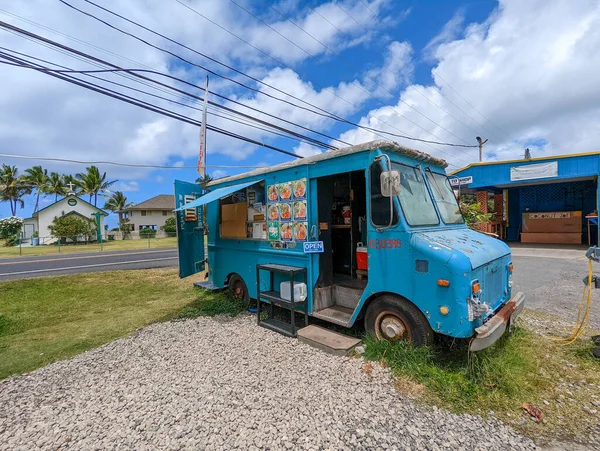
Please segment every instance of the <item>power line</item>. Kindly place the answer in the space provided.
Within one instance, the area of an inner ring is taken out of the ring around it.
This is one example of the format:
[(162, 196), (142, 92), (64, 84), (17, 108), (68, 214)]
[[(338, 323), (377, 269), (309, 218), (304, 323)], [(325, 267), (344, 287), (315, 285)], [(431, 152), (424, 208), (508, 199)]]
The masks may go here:
[[(238, 116), (246, 118), (247, 121), (236, 119), (212, 112), (211, 115), (235, 122), (254, 128), (281, 136), (287, 138), (305, 142), (318, 147), (331, 150), (338, 148), (293, 131), (248, 115), (213, 102), (209, 101), (210, 105), (229, 111)], [(60, 73), (73, 73), (82, 74), (95, 79), (122, 87), (150, 96), (201, 112), (203, 110), (194, 106), (139, 89), (127, 85), (103, 78), (91, 75), (90, 72), (107, 72), (111, 73), (122, 72), (118, 70), (112, 70), (87, 71), (73, 70), (65, 66), (0, 46), (0, 48), (16, 54), (59, 67), (67, 70), (51, 70)], [(247, 120), (261, 124), (269, 128), (263, 127), (249, 123)], [(351, 144), (341, 141), (349, 146)], [(130, 72), (131, 69), (124, 69)]]
[[(134, 76), (151, 82), (175, 91), (184, 95), (189, 96), (197, 100), (201, 100), (199, 97), (174, 87), (165, 84), (153, 79), (138, 74), (135, 72), (148, 72), (169, 78), (199, 89), (197, 86), (184, 80), (165, 74), (156, 71), (136, 69), (124, 69), (95, 57), (35, 34), (11, 25), (4, 22), (0, 21), (0, 27), (17, 32), (49, 44), (93, 61), (114, 68), (109, 70), (89, 71), (73, 71), (80, 73), (103, 72), (111, 72), (120, 71), (125, 72)], [(243, 115), (245, 114), (228, 108), (216, 103), (212, 102), (215, 106), (229, 110), (238, 114)], [(255, 121), (261, 120), (245, 115)], [(272, 124), (262, 121), (270, 126), (278, 127)], [(335, 147), (320, 143), (327, 147), (333, 148)], [(293, 124), (298, 126), (298, 124)], [(310, 139), (314, 141), (311, 137)]]
[[(301, 106), (287, 100), (272, 95), (264, 91), (251, 87), (232, 78), (218, 73), (206, 67), (193, 62), (175, 53), (155, 45), (133, 34), (119, 28), (106, 21), (101, 19), (94, 15), (77, 8), (64, 0), (58, 0), (63, 4), (87, 16), (92, 18), (117, 31), (141, 42), (155, 49), (168, 54), (186, 63), (204, 70), (211, 74), (229, 81), (242, 87), (257, 93), (288, 104), (325, 117), (332, 117), (332, 114), (316, 106), (311, 104), (312, 107), (325, 112), (324, 114), (306, 107)], [(275, 87), (219, 61), (207, 55), (197, 51), (183, 44), (157, 32), (108, 9), (98, 5), (88, 0), (83, 0), (101, 9), (160, 37), (183, 47), (213, 62), (242, 75), (252, 80), (291, 97), (291, 95)]]
[[(289, 130), (259, 119), (257, 119), (243, 113), (236, 112), (235, 114), (249, 119), (250, 120), (267, 126), (263, 127), (248, 122), (233, 118), (231, 114), (227, 116), (213, 112), (210, 115), (231, 121), (283, 137), (293, 139), (323, 148), (333, 150), (337, 148)], [(169, 102), (198, 111), (202, 111), (202, 109), (197, 107), (152, 93), (110, 80), (95, 76), (84, 71), (75, 71), (68, 67), (23, 53), (19, 52), (0, 46), (1, 49), (45, 63), (53, 65), (68, 70), (69, 73), (81, 73), (89, 77), (108, 83), (112, 84)], [(54, 71), (64, 73), (68, 71)], [(226, 110), (235, 111), (228, 108)]]
[[(157, 81), (157, 80), (140, 75), (134, 72), (143, 72), (152, 73), (173, 79), (198, 89), (198, 87), (184, 80), (165, 74), (156, 71), (146, 70), (129, 70), (120, 68), (112, 64), (82, 52), (40, 36), (22, 29), (0, 21), (0, 27), (16, 32), (20, 34), (51, 45), (62, 50), (65, 50), (73, 54), (89, 59), (95, 62), (109, 66), (125, 72), (136, 77), (159, 85), (169, 89), (191, 97), (198, 100), (200, 98), (189, 93)], [(370, 131), (373, 133), (379, 134), (374, 128), (366, 127), (344, 119), (343, 121), (350, 124)], [(427, 143), (427, 140), (422, 140), (408, 136), (394, 134), (387, 132), (380, 132), (394, 136), (398, 136), (402, 138), (411, 139)], [(281, 150), (260, 142), (253, 141), (253, 143), (278, 151)], [(172, 114), (178, 114), (170, 112), (168, 117), (173, 117)], [(240, 104), (247, 108), (252, 108), (244, 104)], [(231, 136), (237, 139), (238, 135)], [(290, 155), (297, 157), (294, 153)], [(234, 112), (239, 113), (235, 110), (231, 110)], [(450, 144), (448, 143), (440, 143), (443, 144)], [(221, 130), (222, 133), (226, 131)]]
[[(363, 129), (372, 133), (384, 139), (388, 139), (384, 134), (395, 137), (422, 142), (427, 145), (434, 144), (444, 145), (453, 147), (476, 148), (476, 145), (468, 145), (454, 144), (443, 142), (431, 141), (423, 139), (414, 138), (405, 134), (405, 133), (393, 125), (383, 120), (381, 122), (399, 131), (404, 134), (398, 134), (370, 127), (366, 127), (348, 120), (344, 120), (344, 122), (355, 127)], [(174, 0), (182, 6), (219, 28), (278, 64), (288, 69), (293, 70), (290, 66), (254, 45), (225, 27), (200, 12), (196, 9), (186, 4), (180, 0)], [(315, 85), (326, 92), (359, 110), (364, 110), (356, 104), (347, 100), (336, 93), (314, 81), (311, 82)], [(271, 27), (259, 18), (250, 12), (240, 7), (242, 9), (264, 25), (270, 28), (276, 33), (294, 45), (298, 47), (295, 43)], [(302, 50), (309, 56), (321, 64), (324, 64), (303, 49), (299, 47)], [(435, 150), (455, 158), (457, 157), (435, 148), (428, 146)], [(459, 158), (462, 161), (466, 161)]]
[[(295, 22), (288, 16), (282, 13), (266, 0), (262, 0), (271, 9), (315, 41), (319, 43), (325, 49), (338, 57), (348, 65), (358, 68), (358, 66), (344, 57), (307, 31)], [(423, 113), (400, 97), (399, 100), (404, 104), (420, 115), (451, 135), (467, 144), (467, 142)], [(441, 140), (438, 136), (421, 126), (392, 107), (390, 107), (395, 113), (401, 116), (424, 131)], [(365, 78), (369, 79), (379, 87), (388, 93), (393, 96), (393, 94), (389, 89), (367, 74)], [(354, 82), (358, 87), (375, 99), (375, 97), (361, 86)], [(398, 75), (388, 69), (389, 72), (395, 77)], [(333, 3), (337, 6), (345, 12), (337, 3)], [(229, 0), (236, 4), (234, 0)]]
[[(20, 62), (15, 58), (9, 55), (0, 53), (4, 59), (18, 63), (11, 65), (16, 65), (41, 72), (51, 76), (85, 88), (125, 102), (187, 123), (200, 127), (201, 123), (191, 118), (163, 108), (142, 101), (106, 88), (66, 75), (61, 75), (52, 70), (45, 68), (36, 67), (26, 63)], [(253, 139), (207, 124), (207, 129), (212, 131), (253, 144), (258, 145), (297, 158), (303, 158), (296, 154)]]
[[(186, 165), (179, 166), (157, 165), (133, 164), (110, 161), (87, 161), (59, 158), (7, 154), (0, 154), (0, 157), (31, 160), (49, 161), (71, 163), (97, 165), (110, 165), (126, 167), (144, 168), (163, 169), (197, 169), (197, 166), (184, 166)], [(208, 168), (231, 169), (251, 169), (264, 168), (265, 166), (230, 165), (229, 165), (207, 165)]]
[[(457, 121), (469, 129), (475, 134), (479, 134), (479, 132), (475, 130), (467, 124), (462, 121), (421, 92), (417, 87), (413, 86), (413, 91), (417, 93), (424, 98), (430, 103), (435, 106), (443, 112)], [(347, 33), (343, 31), (339, 28), (323, 15), (316, 10), (317, 9), (312, 9), (312, 13), (313, 12), (319, 16), (328, 23), (335, 29), (342, 34), (350, 38), (351, 36)], [(403, 63), (397, 56), (390, 52), (390, 57), (402, 63)], [(385, 68), (388, 72), (395, 76), (398, 75), (392, 71), (388, 68)], [(368, 7), (366, 3), (362, 2), (371, 12), (373, 16), (374, 13)], [(346, 11), (344, 11), (348, 16), (352, 18)]]

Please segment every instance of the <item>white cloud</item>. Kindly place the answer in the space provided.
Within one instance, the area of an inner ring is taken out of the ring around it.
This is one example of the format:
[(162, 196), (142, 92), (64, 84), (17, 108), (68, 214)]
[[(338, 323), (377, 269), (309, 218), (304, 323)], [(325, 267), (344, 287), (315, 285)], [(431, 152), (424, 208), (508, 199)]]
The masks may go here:
[(465, 12), (463, 8), (460, 8), (454, 15), (444, 26), (440, 32), (435, 36), (429, 42), (425, 47), (424, 51), (426, 58), (434, 58), (434, 53), (440, 45), (456, 39), (461, 31), (462, 31), (465, 19)]
[[(32, 71), (0, 65), (3, 85), (11, 88), (0, 90), (0, 148), (13, 149), (19, 154), (88, 160), (110, 160), (130, 163), (165, 164), (197, 155), (198, 131), (196, 127), (171, 120)], [(155, 70), (202, 82), (205, 72), (196, 68), (185, 67), (167, 55), (119, 33), (61, 4), (37, 0), (22, 2), (0, 0), (0, 8), (49, 28), (42, 28), (13, 16), (0, 13), (1, 19), (125, 67), (150, 67)], [(333, 96), (325, 92), (318, 92), (291, 70), (274, 67), (271, 59), (243, 44), (236, 38), (175, 2), (152, 0), (135, 5), (125, 0), (112, 0), (103, 5), (179, 41), (189, 44), (202, 52), (273, 82), (279, 77), (283, 90), (287, 89), (286, 81), (296, 76), (296, 88), (305, 90), (307, 99), (328, 106)], [(241, 10), (230, 4), (219, 0), (185, 1), (204, 15), (287, 62), (298, 63), (310, 57), (290, 52), (291, 45)], [(321, 5), (315, 10), (338, 26), (341, 32), (329, 25), (313, 11), (295, 8), (290, 14), (294, 20), (325, 43), (339, 49), (359, 44), (346, 42), (346, 33), (358, 40), (371, 33), (340, 21), (334, 2)], [(0, 45), (78, 69), (96, 68), (89, 65), (0, 30)], [(209, 155), (219, 153), (238, 161), (250, 157), (257, 147), (210, 131), (207, 138)], [(173, 50), (220, 73), (237, 76), (193, 53), (163, 42), (87, 4), (75, 2), (77, 6), (144, 37), (159, 45)], [(299, 41), (299, 31), (290, 23), (274, 16), (263, 19), (322, 58), (327, 51), (308, 36)], [(215, 120), (214, 124), (256, 139), (264, 140), (266, 133), (223, 120)], [(110, 177), (129, 180), (146, 178), (148, 170), (110, 167)], [(136, 93), (131, 94), (198, 120), (201, 113)], [(346, 82), (331, 88), (350, 101), (362, 102), (358, 87)], [(211, 88), (227, 95), (240, 95), (240, 90), (229, 83), (211, 76)], [(360, 21), (369, 13), (363, 3), (356, 0), (340, 3)], [(48, 162), (48, 169), (68, 173), (80, 171), (81, 166)], [(112, 80), (146, 90), (153, 90), (116, 75), (105, 75)], [(366, 2), (377, 14), (387, 4), (387, 0)], [(285, 114), (288, 110), (256, 101), (277, 114)], [(336, 112), (348, 112), (353, 108), (337, 105)], [(168, 84), (174, 83), (168, 79), (152, 76)], [(63, 35), (75, 36), (80, 41), (73, 41)], [(378, 24), (371, 24), (368, 29), (376, 31)], [(300, 123), (312, 122), (298, 116)], [(187, 85), (184, 90), (195, 91)], [(60, 35), (49, 30), (60, 30)]]
[[(437, 62), (432, 74), (435, 84), (431, 86), (411, 85), (402, 92), (399, 101), (371, 111), (360, 122), (396, 133), (400, 130), (413, 137), (459, 143), (477, 144), (474, 139), (477, 135), (490, 139), (484, 148), (487, 160), (522, 158), (524, 147), (529, 146), (535, 156), (591, 151), (596, 149), (600, 131), (600, 90), (596, 75), (600, 70), (600, 5), (592, 0), (575, 2), (502, 0), (498, 9), (484, 23), (468, 25), (463, 38), (443, 42), (431, 50)], [(457, 167), (477, 160), (477, 150), (432, 146), (396, 138), (400, 142), (446, 159)], [(351, 130), (341, 136), (345, 141), (358, 142), (375, 138), (373, 134), (360, 130)]]
[(226, 176), (227, 175), (227, 171), (219, 169), (215, 169), (217, 170), (212, 171), (212, 177), (215, 179), (221, 178)]
[(124, 182), (126, 181), (119, 181), (119, 182), (112, 187), (111, 186), (111, 191), (133, 192), (135, 192), (139, 191), (139, 186), (138, 182), (134, 181)]

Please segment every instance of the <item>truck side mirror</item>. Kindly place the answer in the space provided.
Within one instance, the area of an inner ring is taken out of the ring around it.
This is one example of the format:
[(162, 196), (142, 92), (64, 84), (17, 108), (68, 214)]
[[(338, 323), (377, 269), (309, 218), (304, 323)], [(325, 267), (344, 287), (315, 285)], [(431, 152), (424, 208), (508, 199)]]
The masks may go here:
[(389, 171), (383, 171), (380, 176), (381, 192), (384, 197), (391, 197), (396, 196), (400, 194), (400, 175), (398, 171), (393, 170)]

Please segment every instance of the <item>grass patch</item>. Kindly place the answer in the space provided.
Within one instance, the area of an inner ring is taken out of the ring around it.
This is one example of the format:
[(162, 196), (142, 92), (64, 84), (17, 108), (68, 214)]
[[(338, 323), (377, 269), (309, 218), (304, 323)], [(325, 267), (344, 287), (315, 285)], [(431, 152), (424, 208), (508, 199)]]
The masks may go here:
[[(505, 336), (496, 346), (475, 354), (469, 354), (465, 346), (436, 346), (428, 348), (415, 348), (404, 343), (392, 343), (377, 341), (367, 336), (365, 358), (378, 361), (390, 367), (397, 379), (396, 386), (400, 391), (410, 396), (448, 409), (458, 413), (477, 413), (487, 416), (491, 410), (499, 418), (531, 436), (560, 437), (581, 434), (596, 424), (597, 417), (589, 414), (582, 407), (595, 408), (589, 403), (595, 400), (600, 401), (600, 362), (591, 356), (592, 346), (588, 340), (579, 342), (571, 346), (565, 346), (527, 329), (525, 323), (520, 323), (511, 336)], [(525, 401), (541, 409), (545, 415), (540, 423), (533, 422), (521, 407)]]
[(202, 296), (199, 296), (196, 300), (173, 313), (166, 316), (165, 319), (169, 320), (191, 318), (195, 318), (201, 316), (211, 316), (224, 315), (233, 317), (247, 310), (241, 301), (237, 299), (228, 291), (205, 291)]
[(27, 372), (55, 361), (69, 357), (126, 335), (137, 329), (164, 318), (190, 304), (197, 303), (200, 295), (189, 279), (179, 280), (176, 269), (158, 269), (139, 271), (119, 271), (0, 282), (0, 378), (19, 373)]
[(177, 246), (177, 237), (167, 237), (165, 238), (139, 239), (133, 240), (106, 241), (101, 245), (97, 243), (89, 244), (67, 245), (60, 246), (56, 245), (42, 245), (33, 247), (29, 246), (20, 248), (18, 247), (4, 247), (4, 241), (0, 240), (0, 258), (13, 258), (21, 256), (37, 256), (65, 254), (71, 254), (91, 252), (109, 251), (130, 250), (154, 248), (165, 248)]

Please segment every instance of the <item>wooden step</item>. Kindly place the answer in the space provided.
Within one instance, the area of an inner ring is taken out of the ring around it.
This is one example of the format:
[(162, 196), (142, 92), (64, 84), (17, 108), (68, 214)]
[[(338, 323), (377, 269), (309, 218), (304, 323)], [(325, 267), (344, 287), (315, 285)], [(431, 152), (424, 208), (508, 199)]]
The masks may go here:
[(303, 343), (310, 345), (330, 354), (341, 356), (348, 355), (352, 350), (356, 346), (362, 341), (360, 339), (352, 337), (314, 325), (310, 325), (297, 331), (298, 340)]

